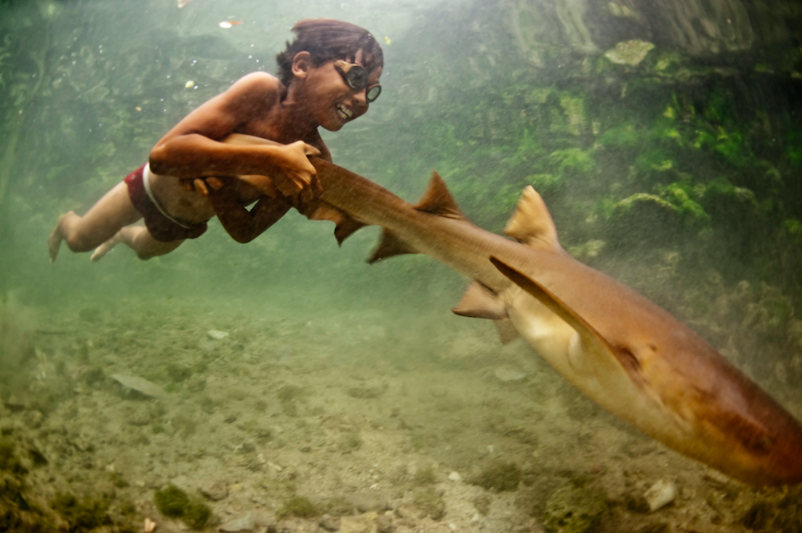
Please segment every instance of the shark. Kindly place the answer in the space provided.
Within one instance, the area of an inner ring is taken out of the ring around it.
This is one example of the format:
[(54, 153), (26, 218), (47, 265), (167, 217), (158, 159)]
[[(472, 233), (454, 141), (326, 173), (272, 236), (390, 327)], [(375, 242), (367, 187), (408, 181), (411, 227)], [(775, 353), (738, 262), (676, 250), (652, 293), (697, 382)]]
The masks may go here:
[[(424, 194), (414, 206), (374, 182), (323, 159), (310, 157), (321, 190), (314, 201), (295, 205), (309, 219), (334, 221), (334, 234), (339, 244), (366, 224), (382, 227), (382, 237), (368, 259), (369, 264), (402, 254), (423, 253), (451, 267), (472, 280), (453, 312), (462, 316), (494, 320), (504, 343), (521, 336), (563, 377), (600, 406), (674, 450), (754, 487), (802, 484), (802, 425), (781, 405), (683, 322), (629, 287), (573, 258), (559, 243), (556, 226), (542, 197), (530, 186), (525, 188), (502, 236), (473, 225), (458, 206), (442, 178), (435, 171)], [(234, 134), (226, 142), (267, 142)]]
[(467, 276), (472, 282), (453, 311), (458, 315), (495, 320), (504, 342), (521, 335), (559, 373), (593, 401), (679, 453), (710, 466), (732, 478), (756, 486), (794, 485), (802, 482), (802, 426), (787, 410), (681, 321), (629, 287), (573, 258), (559, 244), (556, 227), (543, 199), (531, 186), (524, 190), (502, 236), (477, 227), (464, 216), (441, 177), (435, 171), (427, 189), (417, 205), (410, 204), (374, 182), (324, 160), (311, 157), (322, 191), (318, 200), (301, 209), (309, 218), (335, 221), (335, 236), (340, 243), (363, 225), (380, 225), (383, 236), (367, 261), (373, 263), (401, 254), (424, 253)]

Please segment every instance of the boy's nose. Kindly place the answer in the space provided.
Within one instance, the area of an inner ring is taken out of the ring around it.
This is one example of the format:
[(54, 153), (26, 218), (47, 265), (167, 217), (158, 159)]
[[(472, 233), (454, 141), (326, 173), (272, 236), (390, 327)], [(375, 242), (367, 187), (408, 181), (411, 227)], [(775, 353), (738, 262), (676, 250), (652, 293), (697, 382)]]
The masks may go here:
[(367, 99), (366, 95), (367, 91), (367, 88), (358, 91), (354, 91), (353, 97), (358, 105), (366, 107), (367, 105)]

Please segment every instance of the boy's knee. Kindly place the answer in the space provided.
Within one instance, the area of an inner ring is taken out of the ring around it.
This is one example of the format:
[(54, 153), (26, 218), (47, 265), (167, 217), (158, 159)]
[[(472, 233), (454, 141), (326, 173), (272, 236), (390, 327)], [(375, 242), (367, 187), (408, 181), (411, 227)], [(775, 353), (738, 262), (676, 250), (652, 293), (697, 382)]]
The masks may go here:
[(85, 236), (78, 233), (73, 233), (64, 235), (64, 241), (72, 252), (85, 252), (90, 251), (96, 247), (97, 245)]

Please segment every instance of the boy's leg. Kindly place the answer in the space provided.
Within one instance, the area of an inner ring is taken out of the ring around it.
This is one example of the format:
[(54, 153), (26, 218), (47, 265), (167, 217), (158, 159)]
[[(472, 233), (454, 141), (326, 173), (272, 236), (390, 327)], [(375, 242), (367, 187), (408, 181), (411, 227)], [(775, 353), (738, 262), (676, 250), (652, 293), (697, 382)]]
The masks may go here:
[(154, 239), (146, 227), (140, 226), (122, 227), (111, 239), (110, 239), (98, 246), (90, 259), (94, 262), (99, 260), (104, 256), (115, 246), (121, 243), (126, 245), (135, 251), (138, 257), (144, 261), (153, 257), (166, 254), (176, 249), (185, 240), (180, 240), (165, 242)]
[(71, 211), (61, 216), (48, 240), (50, 261), (54, 262), (58, 252), (63, 239), (72, 251), (77, 252), (90, 251), (113, 237), (122, 228), (140, 219), (141, 215), (134, 207), (129, 197), (127, 183), (121, 182), (112, 189), (105, 195), (82, 217)]

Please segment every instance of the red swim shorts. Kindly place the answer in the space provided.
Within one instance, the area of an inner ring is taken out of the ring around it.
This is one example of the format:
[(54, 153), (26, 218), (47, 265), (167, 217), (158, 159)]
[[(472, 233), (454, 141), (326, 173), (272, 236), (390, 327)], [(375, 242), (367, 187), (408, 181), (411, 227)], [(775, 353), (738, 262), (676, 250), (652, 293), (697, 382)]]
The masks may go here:
[(153, 238), (159, 241), (164, 242), (196, 238), (202, 235), (207, 229), (206, 222), (194, 224), (172, 220), (164, 215), (148, 195), (143, 180), (144, 165), (127, 176), (124, 180), (127, 185), (129, 196), (134, 206), (142, 215), (146, 226)]

